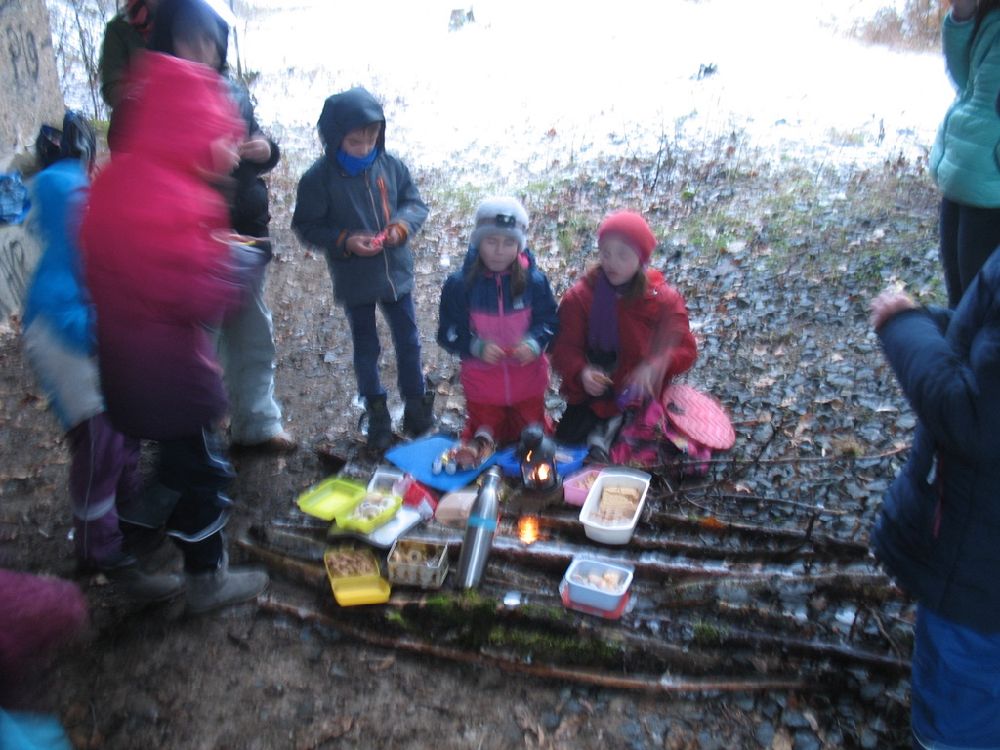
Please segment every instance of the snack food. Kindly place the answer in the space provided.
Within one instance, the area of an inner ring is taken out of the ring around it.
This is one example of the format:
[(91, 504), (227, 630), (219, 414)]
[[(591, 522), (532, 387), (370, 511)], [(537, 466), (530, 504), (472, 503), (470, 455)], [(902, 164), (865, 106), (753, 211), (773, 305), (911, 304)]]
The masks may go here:
[(388, 556), (388, 577), (393, 583), (430, 588), (439, 588), (443, 583), (448, 571), (447, 547), (445, 545), (421, 542), (416, 540), (397, 540)]
[(346, 519), (357, 521), (369, 521), (375, 518), (388, 509), (393, 502), (393, 498), (377, 493), (368, 493), (361, 502), (352, 510)]
[(634, 487), (604, 486), (597, 507), (593, 513), (592, 518), (604, 523), (614, 523), (627, 521), (633, 517), (640, 500), (641, 493), (639, 489)]
[(329, 549), (324, 554), (324, 562), (330, 575), (337, 578), (378, 574), (377, 568), (373, 567), (373, 558), (364, 551), (347, 549)]
[(427, 545), (421, 544), (408, 544), (402, 547), (398, 546), (394, 549), (390, 561), (404, 563), (408, 565), (425, 565), (436, 561), (437, 552), (431, 550)]

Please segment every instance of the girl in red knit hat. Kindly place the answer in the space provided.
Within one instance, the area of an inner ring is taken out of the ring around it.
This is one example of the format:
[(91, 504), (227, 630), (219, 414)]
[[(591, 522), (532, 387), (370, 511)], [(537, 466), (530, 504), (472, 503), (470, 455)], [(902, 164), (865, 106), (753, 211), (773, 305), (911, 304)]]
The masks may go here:
[(551, 354), (552, 365), (562, 378), (561, 392), (568, 405), (555, 433), (558, 441), (569, 444), (587, 444), (591, 461), (607, 462), (610, 447), (622, 423), (622, 407), (632, 400), (643, 398), (659, 399), (673, 377), (690, 369), (697, 357), (696, 343), (689, 326), (685, 301), (664, 279), (660, 272), (647, 267), (657, 240), (643, 217), (632, 211), (618, 211), (607, 216), (598, 228), (599, 263), (565, 294), (559, 306), (559, 330)]

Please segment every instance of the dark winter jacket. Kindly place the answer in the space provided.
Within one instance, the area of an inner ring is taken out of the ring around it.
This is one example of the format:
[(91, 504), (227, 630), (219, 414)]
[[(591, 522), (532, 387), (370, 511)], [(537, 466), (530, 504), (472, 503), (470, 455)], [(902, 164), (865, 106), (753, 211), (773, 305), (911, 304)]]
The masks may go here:
[(118, 106), (130, 64), (142, 50), (146, 49), (146, 41), (137, 29), (130, 24), (124, 11), (113, 17), (106, 26), (102, 44), (99, 68), (101, 83), (101, 94), (109, 109), (114, 110)]
[[(510, 405), (544, 394), (549, 382), (549, 360), (544, 353), (558, 330), (557, 306), (547, 278), (537, 268), (530, 251), (526, 250), (519, 256), (527, 274), (526, 288), (516, 298), (511, 291), (511, 273), (496, 274), (483, 270), (469, 283), (469, 271), (478, 261), (478, 251), (470, 247), (463, 269), (448, 276), (442, 291), (439, 313), (438, 343), (448, 351), (461, 357), (461, 379), (467, 400), (494, 405)], [(485, 340), (510, 350), (525, 341), (542, 356), (523, 366), (512, 356), (506, 356), (498, 364), (488, 364), (477, 356)]]
[[(324, 250), (333, 277), (336, 300), (347, 306), (369, 304), (381, 300), (394, 301), (409, 293), (413, 286), (413, 257), (407, 242), (370, 257), (353, 256), (347, 249), (347, 241), (351, 234), (361, 232), (376, 234), (395, 222), (403, 224), (410, 239), (420, 228), (429, 213), (406, 167), (399, 159), (385, 152), (384, 114), (381, 106), (371, 94), (361, 87), (327, 98), (319, 122), (319, 128), (327, 152), (307, 170), (299, 182), (292, 227), (304, 243)], [(347, 132), (374, 122), (384, 123), (377, 146), (378, 156), (370, 168), (353, 178), (337, 163), (336, 154)]]
[(85, 278), (97, 311), (99, 366), (108, 413), (117, 428), (132, 436), (157, 440), (190, 437), (223, 416), (227, 403), (210, 327), (241, 302), (243, 291), (233, 270), (229, 247), (217, 237), (230, 231), (226, 201), (209, 181), (215, 170), (212, 143), (221, 138), (238, 138), (243, 126), (216, 73), (201, 65), (150, 51), (138, 60), (133, 71), (140, 85), (121, 133), (122, 149), (94, 180), (81, 230)]
[(986, 633), (1000, 633), (1000, 395), (1000, 254), (994, 253), (974, 280), (946, 325), (942, 326), (943, 316), (917, 310), (897, 314), (878, 331), (887, 357), (919, 421), (909, 459), (888, 492), (871, 538), (874, 552), (907, 591), (939, 616)]
[[(268, 162), (257, 163), (245, 159), (241, 160), (232, 175), (235, 182), (235, 192), (231, 201), (230, 212), (232, 226), (239, 233), (256, 237), (267, 237), (270, 219), (268, 188), (262, 177), (276, 166), (281, 157), (278, 145), (272, 139), (267, 138), (272, 151)], [(246, 125), (246, 137), (263, 136), (262, 131), (255, 117), (253, 107), (249, 93), (244, 85), (230, 75), (226, 78), (231, 96), (239, 111), (241, 118)]]
[[(620, 393), (633, 370), (650, 355), (655, 341), (673, 341), (663, 386), (668, 387), (671, 378), (690, 369), (697, 357), (696, 341), (690, 330), (686, 305), (680, 293), (666, 283), (659, 271), (647, 269), (647, 289), (640, 299), (619, 298), (617, 305), (620, 350), (612, 376), (614, 393)], [(569, 404), (577, 404), (589, 401), (592, 411), (604, 420), (619, 412), (615, 399), (592, 400), (584, 389), (580, 375), (587, 363), (589, 316), (594, 297), (594, 285), (599, 268), (595, 268), (566, 292), (559, 305), (560, 330), (552, 349), (552, 365), (561, 377), (561, 392)]]

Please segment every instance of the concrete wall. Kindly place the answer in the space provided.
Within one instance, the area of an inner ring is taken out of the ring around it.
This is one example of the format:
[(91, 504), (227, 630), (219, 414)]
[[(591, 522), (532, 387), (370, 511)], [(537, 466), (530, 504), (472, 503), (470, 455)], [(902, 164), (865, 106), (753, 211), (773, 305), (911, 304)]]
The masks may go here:
[[(64, 107), (52, 44), (48, 12), (43, 0), (0, 0), (0, 124), (0, 171), (20, 170), (27, 156), (32, 153), (35, 136), (43, 123), (60, 126)], [(0, 225), (0, 324), (6, 323), (10, 314), (20, 309), (27, 281), (39, 255), (38, 244), (22, 225), (14, 226)]]

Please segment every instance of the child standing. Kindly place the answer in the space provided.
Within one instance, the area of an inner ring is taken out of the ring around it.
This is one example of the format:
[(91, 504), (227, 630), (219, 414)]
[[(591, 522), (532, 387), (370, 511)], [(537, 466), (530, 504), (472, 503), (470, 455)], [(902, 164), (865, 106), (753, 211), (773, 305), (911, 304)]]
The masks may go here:
[(481, 202), (476, 211), (475, 224), (463, 269), (448, 276), (441, 295), (437, 341), (448, 351), (461, 357), (461, 379), (467, 402), (467, 420), (462, 437), (464, 441), (475, 440), (481, 457), (491, 452), (495, 445), (516, 441), (525, 425), (539, 422), (550, 432), (551, 424), (546, 416), (544, 398), (549, 382), (549, 363), (544, 353), (558, 329), (557, 307), (548, 280), (537, 267), (527, 245), (528, 214), (522, 204), (513, 197), (494, 197)]
[[(204, 0), (162, 0), (157, 15), (159, 21), (151, 36), (149, 49), (207, 65), (220, 73), (245, 125), (245, 139), (239, 147), (240, 160), (225, 191), (229, 197), (231, 226), (237, 233), (260, 239), (257, 246), (267, 250), (270, 257), (268, 188), (262, 177), (276, 166), (280, 158), (279, 146), (264, 134), (256, 119), (248, 90), (239, 80), (231, 76), (226, 62), (230, 24), (236, 22), (232, 16), (220, 17)], [(281, 409), (275, 397), (274, 371), (276, 354), (271, 313), (264, 298), (266, 272), (257, 275), (241, 306), (227, 315), (222, 324), (219, 337), (219, 349), (230, 405), (230, 445), (280, 452), (292, 451), (297, 447), (294, 438), (283, 426)]]
[(357, 385), (368, 414), (368, 447), (379, 452), (388, 447), (392, 438), (391, 420), (379, 374), (380, 349), (375, 313), (378, 306), (390, 327), (396, 353), (399, 391), (405, 402), (403, 430), (410, 435), (420, 435), (432, 426), (433, 393), (426, 393), (413, 300), (413, 256), (407, 241), (421, 227), (429, 212), (402, 161), (385, 151), (385, 115), (374, 95), (359, 86), (326, 99), (317, 125), (326, 152), (305, 173), (299, 182), (292, 226), (304, 243), (323, 250), (332, 276), (336, 301), (344, 306), (352, 334)]
[(216, 72), (203, 65), (149, 51), (133, 67), (136, 94), (120, 133), (121, 149), (94, 182), (80, 233), (87, 281), (96, 307), (99, 363), (108, 412), (116, 427), (131, 436), (159, 442), (158, 483), (132, 507), (119, 513), (134, 525), (166, 531), (184, 552), (188, 612), (197, 613), (255, 598), (268, 585), (267, 575), (260, 571), (230, 569), (222, 532), (233, 504), (225, 493), (234, 473), (222, 454), (218, 428), (228, 406), (211, 330), (242, 301), (246, 279), (233, 261), (227, 204), (215, 186), (235, 167), (244, 130)]
[(605, 462), (622, 420), (620, 401), (642, 396), (659, 399), (673, 377), (690, 369), (697, 356), (696, 342), (689, 327), (686, 305), (680, 294), (665, 282), (660, 273), (647, 267), (657, 240), (641, 214), (621, 210), (606, 217), (598, 228), (599, 264), (565, 294), (559, 306), (560, 332), (553, 346), (552, 362), (562, 379), (561, 391), (568, 405), (557, 428), (556, 438), (567, 443), (589, 445), (591, 460)]
[(139, 441), (116, 430), (104, 410), (97, 367), (94, 314), (82, 277), (80, 250), (76, 238), (96, 150), (96, 138), (92, 129), (79, 113), (69, 111), (64, 115), (60, 145), (60, 159), (35, 177), (34, 186), (38, 225), (44, 249), (28, 291), (23, 317), (25, 355), (63, 426), (71, 454), (69, 489), (73, 512), (75, 553), (80, 566), (101, 569), (124, 595), (136, 601), (156, 601), (178, 594), (184, 585), (178, 576), (145, 574), (124, 548), (116, 507), (138, 494), (141, 482), (138, 467), (140, 451)]

